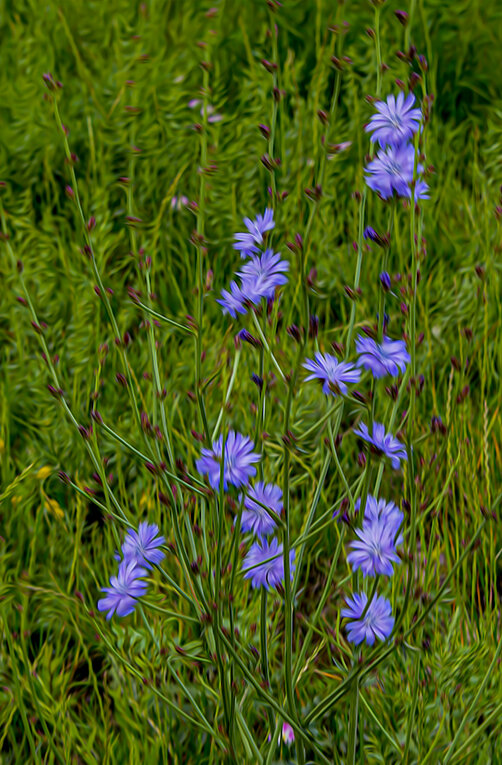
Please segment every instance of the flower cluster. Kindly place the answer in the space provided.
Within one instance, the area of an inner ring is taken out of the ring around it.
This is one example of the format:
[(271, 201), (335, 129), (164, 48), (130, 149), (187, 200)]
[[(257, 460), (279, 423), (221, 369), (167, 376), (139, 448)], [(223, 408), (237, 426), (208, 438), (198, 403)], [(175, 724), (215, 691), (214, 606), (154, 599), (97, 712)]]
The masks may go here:
[[(269, 590), (284, 581), (284, 563), (283, 548), (274, 537), (270, 542), (266, 539), (275, 529), (277, 524), (273, 516), (280, 516), (282, 509), (282, 491), (278, 486), (258, 481), (252, 486), (248, 487), (250, 479), (256, 475), (255, 464), (262, 456), (253, 451), (254, 445), (250, 438), (230, 430), (225, 441), (224, 449), (222, 436), (212, 443), (212, 449), (202, 448), (201, 456), (196, 463), (197, 470), (208, 477), (209, 482), (213, 489), (218, 490), (223, 477), (223, 488), (226, 492), (231, 485), (237, 488), (246, 487), (246, 494), (241, 494), (239, 498), (243, 505), (240, 530), (244, 533), (251, 532), (256, 538), (244, 559), (242, 568), (245, 578), (250, 579), (253, 588), (264, 587)], [(290, 571), (292, 576), (294, 569), (295, 551), (290, 550)]]
[[(159, 565), (166, 554), (160, 549), (165, 543), (165, 538), (159, 535), (158, 525), (141, 522), (137, 531), (129, 529), (123, 542), (121, 550), (123, 557), (119, 564), (118, 575), (110, 577), (110, 586), (102, 588), (106, 596), (98, 601), (97, 606), (99, 611), (107, 611), (107, 620), (111, 619), (114, 613), (121, 617), (127, 616), (134, 611), (138, 599), (146, 594), (148, 585), (143, 580), (153, 565)], [(118, 558), (120, 561), (120, 554), (116, 554)]]
[(285, 274), (289, 269), (289, 262), (281, 259), (280, 255), (269, 248), (260, 251), (259, 247), (263, 246), (265, 233), (275, 226), (272, 209), (267, 209), (263, 215), (258, 215), (254, 221), (248, 218), (243, 218), (248, 232), (235, 234), (234, 248), (240, 251), (241, 257), (249, 259), (236, 274), (240, 283), (233, 280), (230, 285), (230, 290), (222, 290), (221, 296), (217, 301), (222, 307), (223, 313), (227, 313), (234, 318), (239, 314), (245, 314), (249, 305), (258, 305), (262, 299), (270, 300), (274, 297), (276, 288), (287, 283), (288, 279)]
[(368, 186), (384, 199), (389, 199), (395, 192), (399, 197), (411, 198), (413, 193), (414, 202), (429, 198), (427, 185), (420, 176), (424, 166), (416, 161), (414, 147), (411, 140), (420, 128), (422, 113), (419, 108), (414, 108), (415, 96), (411, 92), (406, 98), (401, 90), (397, 98), (390, 94), (386, 102), (379, 101), (375, 103), (376, 112), (365, 127), (366, 132), (372, 133), (370, 140), (379, 144), (381, 148), (367, 166), (365, 179)]

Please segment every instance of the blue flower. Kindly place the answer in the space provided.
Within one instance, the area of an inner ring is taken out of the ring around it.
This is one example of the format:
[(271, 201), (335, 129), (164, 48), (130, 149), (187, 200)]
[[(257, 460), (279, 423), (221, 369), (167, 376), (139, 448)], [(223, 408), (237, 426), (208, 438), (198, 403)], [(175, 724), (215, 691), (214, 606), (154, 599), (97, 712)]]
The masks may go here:
[(380, 101), (374, 104), (378, 113), (373, 115), (365, 128), (366, 132), (372, 133), (370, 140), (374, 142), (378, 141), (382, 148), (387, 145), (400, 146), (411, 138), (418, 130), (422, 114), (420, 108), (413, 108), (415, 101), (415, 96), (411, 93), (405, 98), (402, 90), (398, 95), (396, 100), (392, 94), (388, 97), (386, 102)]
[(106, 587), (102, 588), (102, 592), (109, 593), (97, 602), (98, 611), (108, 611), (107, 620), (111, 619), (112, 615), (115, 613), (120, 617), (126, 616), (133, 612), (138, 598), (145, 595), (147, 588), (147, 584), (139, 579), (147, 575), (147, 570), (138, 566), (136, 560), (130, 560), (124, 559), (119, 566), (118, 575), (110, 577), (110, 587)]
[[(226, 491), (229, 484), (239, 487), (247, 484), (252, 476), (256, 475), (256, 468), (251, 464), (261, 460), (261, 455), (253, 452), (254, 444), (251, 439), (231, 430), (228, 434), (225, 445), (223, 480), (223, 486)], [(199, 473), (208, 475), (209, 484), (216, 490), (220, 487), (220, 476), (222, 453), (222, 435), (212, 445), (212, 449), (202, 448), (201, 458), (196, 461), (196, 467)]]
[[(268, 591), (284, 581), (284, 569), (283, 546), (278, 544), (277, 539), (274, 538), (270, 543), (264, 540), (259, 543), (255, 541), (243, 561), (242, 569), (245, 578), (251, 579), (252, 588), (265, 587)], [(293, 579), (295, 551), (291, 549), (290, 554), (290, 569), (291, 579)]]
[(396, 551), (395, 528), (387, 524), (384, 516), (370, 521), (365, 520), (362, 529), (355, 529), (358, 539), (350, 543), (351, 551), (347, 556), (347, 561), (351, 564), (354, 572), (360, 568), (364, 576), (374, 576), (380, 573), (391, 577), (393, 573), (393, 562), (399, 563), (400, 559)]
[(245, 532), (249, 531), (261, 538), (265, 537), (272, 533), (276, 526), (276, 523), (263, 506), (264, 505), (275, 514), (280, 515), (283, 506), (282, 499), (282, 491), (276, 484), (266, 484), (259, 480), (248, 492), (244, 499), (244, 508), (241, 518), (241, 530)]
[(368, 645), (374, 645), (375, 639), (384, 640), (391, 634), (394, 624), (390, 602), (384, 596), (378, 596), (372, 600), (364, 616), (362, 616), (368, 601), (366, 593), (362, 592), (346, 599), (347, 608), (341, 609), (341, 615), (352, 620), (346, 624), (348, 640), (358, 645), (365, 639)]
[[(411, 198), (411, 191), (410, 184), (413, 179), (415, 157), (414, 148), (411, 144), (397, 146), (390, 146), (384, 151), (379, 151), (375, 159), (371, 161), (365, 169), (368, 174), (365, 178), (367, 185), (373, 190), (379, 193), (384, 200), (391, 197), (394, 191), (401, 197)], [(416, 170), (417, 174), (423, 171), (422, 165), (418, 164)]]
[(230, 291), (222, 290), (221, 297), (216, 301), (223, 306), (223, 314), (228, 313), (235, 319), (237, 313), (244, 314), (246, 313), (245, 300), (246, 299), (240, 288), (235, 281), (232, 281), (230, 285)]
[(165, 544), (165, 540), (164, 536), (157, 536), (159, 533), (159, 527), (155, 524), (149, 524), (146, 522), (139, 523), (138, 532), (131, 529), (128, 530), (122, 548), (124, 560), (136, 561), (137, 565), (151, 569), (153, 564), (159, 564), (165, 556), (164, 552), (158, 548)]
[(430, 198), (429, 193), (429, 187), (426, 182), (420, 179), (421, 180), (417, 180), (414, 191), (414, 201), (417, 202), (421, 199), (426, 199), (426, 200)]
[(246, 257), (252, 253), (258, 252), (257, 244), (261, 245), (263, 242), (263, 234), (268, 231), (274, 228), (275, 224), (273, 217), (273, 210), (268, 207), (263, 215), (258, 215), (254, 221), (246, 217), (243, 220), (248, 231), (243, 233), (238, 233), (234, 235), (235, 240), (234, 248), (241, 251), (241, 257)]
[(372, 434), (370, 435), (367, 425), (362, 423), (359, 428), (354, 430), (355, 434), (365, 441), (370, 444), (370, 449), (379, 456), (386, 456), (391, 462), (393, 469), (399, 469), (400, 465), (400, 460), (407, 460), (407, 455), (406, 450), (402, 443), (390, 433), (386, 433), (384, 425), (374, 421)]
[(304, 379), (308, 381), (315, 379), (323, 380), (323, 392), (327, 395), (345, 394), (347, 391), (347, 387), (346, 383), (356, 383), (360, 378), (360, 371), (356, 369), (353, 364), (344, 362), (339, 362), (337, 358), (329, 354), (322, 354), (318, 351), (315, 355), (315, 360), (307, 359), (302, 367), (313, 373)]
[[(403, 513), (394, 502), (383, 499), (376, 499), (373, 495), (368, 495), (364, 512), (364, 516), (363, 525), (368, 523), (381, 522), (391, 531), (394, 538), (400, 529), (404, 519)], [(403, 538), (401, 533), (395, 540), (396, 546), (402, 543)], [(358, 513), (361, 503), (361, 498), (355, 502), (355, 509)]]
[(380, 378), (386, 375), (397, 376), (399, 371), (404, 372), (406, 366), (410, 361), (410, 356), (406, 349), (406, 345), (404, 341), (400, 340), (393, 340), (384, 335), (381, 345), (371, 338), (359, 335), (356, 341), (356, 350), (359, 355), (357, 366), (370, 370), (375, 378)]
[(268, 249), (260, 255), (253, 256), (251, 260), (244, 264), (241, 271), (237, 272), (237, 276), (241, 277), (241, 291), (245, 299), (257, 305), (263, 297), (269, 299), (274, 297), (276, 287), (286, 284), (289, 279), (283, 273), (289, 269), (289, 262), (280, 259), (280, 255), (271, 249)]

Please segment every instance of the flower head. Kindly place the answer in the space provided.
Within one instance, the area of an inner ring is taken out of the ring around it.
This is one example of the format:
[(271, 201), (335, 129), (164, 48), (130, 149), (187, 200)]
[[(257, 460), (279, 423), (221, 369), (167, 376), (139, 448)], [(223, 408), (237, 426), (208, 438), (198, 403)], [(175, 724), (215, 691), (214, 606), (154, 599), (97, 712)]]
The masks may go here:
[(237, 276), (241, 277), (241, 292), (247, 300), (257, 305), (263, 297), (269, 299), (274, 297), (276, 287), (287, 283), (288, 279), (284, 272), (288, 271), (289, 267), (289, 262), (281, 259), (279, 253), (274, 253), (272, 249), (268, 249), (260, 255), (252, 256), (251, 260), (244, 264), (241, 271), (237, 272)]
[(128, 530), (122, 548), (124, 560), (135, 560), (138, 566), (144, 566), (149, 569), (152, 568), (152, 564), (159, 564), (165, 556), (165, 553), (158, 548), (165, 544), (164, 536), (157, 536), (159, 533), (159, 527), (155, 524), (149, 524), (146, 522), (140, 522), (137, 532), (131, 529)]
[(397, 376), (399, 371), (404, 372), (406, 365), (410, 362), (410, 357), (407, 351), (405, 342), (401, 340), (393, 340), (384, 335), (381, 345), (371, 338), (359, 335), (356, 341), (356, 350), (359, 355), (357, 366), (370, 370), (375, 378), (380, 378), (386, 375)]
[(139, 579), (147, 575), (147, 570), (138, 566), (136, 560), (124, 559), (119, 566), (118, 575), (110, 577), (110, 587), (103, 587), (101, 591), (108, 594), (97, 602), (98, 611), (108, 611), (107, 620), (111, 619), (112, 616), (115, 612), (120, 618), (128, 615), (134, 611), (136, 605), (137, 599), (145, 594), (147, 590), (147, 584)]
[[(231, 430), (228, 434), (225, 443), (224, 457), (223, 486), (226, 491), (229, 484), (239, 487), (247, 484), (252, 476), (256, 475), (256, 469), (253, 464), (261, 459), (261, 455), (253, 452), (254, 444), (249, 437), (244, 436)], [(199, 473), (208, 475), (209, 482), (213, 489), (218, 489), (220, 485), (221, 462), (223, 450), (222, 435), (212, 445), (212, 449), (202, 448), (201, 458), (196, 461), (196, 466)]]
[(249, 531), (261, 538), (265, 537), (272, 533), (277, 524), (263, 506), (264, 505), (275, 514), (280, 515), (283, 506), (282, 499), (282, 491), (276, 484), (266, 484), (261, 481), (257, 481), (253, 487), (249, 489), (244, 499), (244, 504), (245, 510), (243, 510), (241, 520), (241, 530), (244, 532)]
[(263, 243), (263, 234), (267, 231), (273, 229), (275, 225), (273, 218), (273, 209), (267, 208), (263, 215), (258, 215), (254, 221), (247, 217), (244, 218), (244, 223), (248, 231), (243, 233), (237, 233), (234, 237), (236, 240), (234, 244), (234, 248), (241, 251), (241, 257), (246, 257), (253, 253), (258, 252), (257, 244), (260, 245)]
[[(401, 197), (411, 198), (411, 190), (410, 185), (413, 179), (415, 156), (414, 147), (410, 144), (396, 146), (389, 146), (385, 151), (381, 150), (373, 160), (367, 165), (365, 180), (369, 187), (380, 194), (383, 199), (387, 199), (391, 197), (394, 191)], [(422, 165), (417, 164), (417, 174), (423, 171)]]
[(394, 624), (390, 603), (384, 596), (378, 596), (372, 600), (363, 618), (363, 616), (368, 600), (366, 593), (362, 592), (346, 599), (347, 608), (341, 609), (341, 615), (352, 620), (346, 624), (348, 640), (358, 645), (365, 639), (368, 645), (374, 645), (375, 639), (384, 640), (391, 634)]
[[(363, 525), (376, 522), (381, 522), (385, 524), (386, 528), (390, 530), (395, 538), (400, 529), (404, 519), (403, 513), (394, 502), (383, 499), (376, 499), (373, 495), (368, 495), (365, 507)], [(356, 512), (360, 510), (361, 501), (359, 498), (355, 503), (355, 508)], [(396, 546), (402, 543), (402, 533), (395, 540)]]
[(222, 290), (221, 297), (217, 301), (223, 308), (223, 314), (228, 313), (235, 319), (237, 313), (244, 314), (246, 313), (245, 301), (246, 299), (241, 289), (235, 281), (232, 281), (230, 285), (230, 291)]
[(407, 455), (406, 450), (402, 443), (390, 433), (386, 433), (384, 425), (374, 421), (372, 434), (370, 434), (367, 425), (363, 423), (353, 432), (358, 436), (369, 444), (372, 451), (381, 456), (386, 456), (391, 462), (393, 469), (399, 469), (400, 465), (400, 460), (407, 460)]
[(374, 142), (378, 141), (383, 149), (386, 145), (397, 146), (401, 145), (411, 138), (418, 130), (422, 114), (420, 108), (413, 108), (415, 101), (415, 96), (411, 92), (406, 98), (401, 90), (396, 99), (392, 94), (384, 101), (379, 101), (374, 104), (378, 112), (372, 116), (369, 122), (365, 127), (365, 131), (372, 134), (370, 140)]
[(322, 354), (318, 351), (315, 355), (315, 360), (307, 359), (303, 366), (312, 373), (306, 379), (306, 381), (317, 379), (323, 381), (323, 392), (327, 395), (335, 395), (348, 392), (346, 383), (356, 383), (360, 378), (360, 371), (354, 368), (354, 364), (343, 362), (339, 362), (337, 358), (329, 354)]
[(291, 746), (291, 745), (295, 740), (295, 736), (294, 731), (292, 727), (288, 722), (284, 722), (282, 728), (282, 738), (284, 742), (287, 746)]
[(400, 563), (400, 559), (396, 552), (395, 529), (387, 524), (384, 517), (371, 521), (364, 521), (362, 529), (356, 529), (357, 539), (350, 543), (351, 551), (347, 556), (347, 561), (351, 564), (354, 571), (360, 568), (364, 576), (373, 576), (380, 574), (392, 576), (394, 562)]
[[(270, 543), (264, 540), (253, 543), (243, 562), (242, 568), (245, 578), (251, 579), (252, 588), (264, 587), (268, 590), (274, 588), (284, 580), (284, 569), (283, 546), (278, 544), (277, 539), (274, 538)], [(291, 579), (293, 579), (295, 551), (291, 549), (290, 554), (290, 569)]]

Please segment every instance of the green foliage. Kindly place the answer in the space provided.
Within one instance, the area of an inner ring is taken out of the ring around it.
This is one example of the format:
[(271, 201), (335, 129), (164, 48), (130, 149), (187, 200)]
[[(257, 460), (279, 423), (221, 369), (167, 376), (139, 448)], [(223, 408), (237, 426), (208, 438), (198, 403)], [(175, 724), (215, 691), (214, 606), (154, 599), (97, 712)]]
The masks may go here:
[[(323, 0), (291, 0), (272, 15), (265, 0), (214, 3), (191, 0), (32, 2), (1, 3), (0, 148), (4, 241), (0, 242), (0, 632), (0, 762), (219, 763), (227, 756), (218, 668), (207, 642), (208, 630), (172, 584), (155, 572), (145, 608), (157, 646), (140, 614), (107, 623), (95, 608), (99, 593), (116, 567), (113, 555), (122, 534), (80, 433), (46, 386), (53, 383), (28, 307), (21, 302), (23, 279), (43, 330), (43, 336), (75, 421), (88, 427), (94, 400), (106, 424), (143, 454), (146, 440), (167, 459), (165, 447), (139, 430), (127, 391), (115, 381), (123, 360), (87, 254), (77, 206), (64, 192), (72, 177), (43, 73), (50, 72), (65, 86), (57, 95), (62, 121), (67, 128), (85, 219), (96, 218), (93, 239), (97, 261), (122, 338), (128, 332), (127, 360), (139, 409), (160, 423), (160, 405), (153, 382), (147, 315), (129, 298), (128, 288), (141, 289), (143, 302), (187, 328), (187, 315), (197, 316), (197, 251), (191, 234), (202, 219), (173, 197), (201, 202), (201, 90), (207, 75), (208, 102), (223, 119), (208, 124), (204, 211), (202, 365), (203, 391), (210, 432), (221, 422), (254, 436), (260, 395), (249, 377), (260, 368), (260, 352), (245, 344), (237, 357), (233, 338), (241, 324), (223, 316), (214, 299), (240, 264), (231, 242), (243, 219), (266, 208), (271, 177), (259, 158), (269, 150), (257, 126), (272, 123), (272, 78), (259, 61), (274, 58), (269, 26), (278, 23), (279, 87), (285, 94), (277, 108), (275, 155), (282, 159), (275, 182), (289, 196), (277, 206), (273, 243), (292, 263), (275, 352), (283, 370), (294, 369), (298, 349), (284, 330), (302, 322), (301, 262), (285, 246), (306, 228), (312, 205), (303, 191), (317, 182), (324, 149), (318, 110), (328, 111), (337, 76), (329, 57), (341, 51), (353, 62), (345, 66), (328, 142), (352, 146), (327, 161), (322, 196), (311, 230), (307, 270), (315, 268), (309, 308), (320, 317), (319, 347), (345, 342), (351, 307), (343, 288), (354, 283), (359, 205), (368, 140), (362, 129), (372, 111), (364, 96), (376, 94), (375, 44), (364, 31), (373, 24), (373, 7), (364, 0), (341, 5)], [(442, 598), (421, 625), (360, 683), (358, 761), (439, 763), (459, 730), (451, 762), (500, 762), (502, 697), (498, 662), (489, 672), (501, 637), (500, 479), (501, 475), (501, 226), (494, 209), (499, 205), (502, 97), (499, 74), (502, 10), (497, 0), (405, 0), (411, 23), (404, 30), (394, 17), (394, 1), (381, 8), (384, 94), (411, 71), (394, 53), (414, 43), (428, 60), (427, 91), (436, 96), (425, 138), (432, 199), (422, 206), (427, 253), (421, 262), (416, 329), (425, 336), (417, 351), (417, 372), (425, 377), (412, 425), (416, 448), (418, 519), (412, 597), (401, 628), (406, 633), (452, 572)], [(285, 471), (290, 476), (292, 541), (301, 537), (317, 490), (317, 517), (329, 517), (345, 493), (333, 461), (320, 481), (327, 450), (326, 404), (315, 385), (296, 384), (291, 421), (296, 441), (286, 457), (283, 441), (285, 394), (279, 378), (268, 390), (260, 437), (266, 479), (282, 484)], [(165, 322), (154, 329), (167, 423), (180, 476), (194, 473), (202, 424), (195, 396), (194, 338)], [(340, 624), (340, 606), (351, 584), (343, 552), (311, 645), (295, 679), (298, 705), (305, 717), (338, 687), (351, 665), (352, 653)], [(92, 444), (130, 523), (149, 518), (173, 541), (172, 515), (158, 499), (159, 484), (133, 452), (95, 424)], [(319, 600), (341, 532), (331, 521), (307, 542), (296, 604), (294, 652), (298, 655)], [(266, 754), (267, 713), (247, 678), (235, 675), (239, 761), (253, 763)], [(211, 504), (189, 494), (179, 523), (192, 557), (207, 578), (216, 557)], [(259, 680), (260, 599), (236, 571), (238, 651)], [(334, 762), (347, 762), (350, 697), (343, 696), (332, 711), (311, 723), (316, 740)], [(276, 593), (269, 598), (269, 652), (272, 692), (283, 705), (283, 609)], [(364, 256), (355, 328), (375, 321), (380, 259), (375, 247)], [(411, 268), (408, 210), (397, 205), (389, 271), (406, 280)], [(340, 464), (351, 485), (360, 475), (352, 426), (365, 410), (352, 400), (341, 421)], [(389, 229), (389, 208), (373, 194), (367, 198), (366, 221), (380, 232)], [(407, 478), (386, 470), (381, 491), (396, 502), (407, 493)], [(390, 325), (397, 335), (405, 328), (398, 283), (389, 299)], [(402, 606), (408, 568), (403, 565), (388, 586), (388, 597)], [(233, 509), (228, 508), (221, 560), (231, 561)], [(182, 588), (184, 571), (172, 552), (164, 565), (173, 582)], [(454, 569), (485, 515), (489, 518), (472, 552)], [(447, 424), (447, 436), (430, 433), (433, 414)], [(382, 415), (391, 409), (382, 383), (377, 401)], [(351, 24), (343, 36), (328, 29), (345, 19)], [(284, 763), (296, 755), (284, 746), (274, 754)], [(224, 402), (237, 358), (239, 364), (226, 408)], [(58, 479), (58, 470), (68, 474), (80, 492)], [(149, 288), (141, 263), (152, 257)], [(194, 524), (212, 539), (205, 550)], [(276, 371), (267, 357), (265, 373)]]

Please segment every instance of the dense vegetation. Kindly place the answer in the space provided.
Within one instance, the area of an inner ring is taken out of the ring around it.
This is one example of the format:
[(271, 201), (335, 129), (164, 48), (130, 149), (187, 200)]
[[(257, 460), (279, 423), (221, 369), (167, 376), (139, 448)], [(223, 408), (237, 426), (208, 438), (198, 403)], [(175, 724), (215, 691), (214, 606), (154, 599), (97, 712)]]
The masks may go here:
[[(501, 623), (501, 216), (502, 94), (499, 75), (502, 40), (502, 6), (495, 0), (408, 0), (379, 3), (318, 0), (108, 1), (4, 1), (0, 7), (1, 296), (0, 309), (0, 762), (210, 763), (229, 762), (499, 763), (502, 748)], [(258, 591), (240, 573), (251, 539), (235, 530), (240, 491), (213, 492), (195, 467), (203, 447), (231, 428), (251, 437), (263, 457), (258, 473), (283, 489), (285, 506), (278, 536), (297, 551), (293, 585)], [(404, 511), (400, 566), (378, 586), (392, 604), (396, 625), (388, 641), (353, 647), (340, 612), (349, 593), (373, 586), (347, 563), (348, 544), (354, 537), (354, 498), (378, 491)], [(371, 100), (409, 87), (427, 115), (419, 141), (431, 196), (416, 207), (396, 198), (385, 202), (364, 185), (371, 140), (363, 128), (375, 111)], [(289, 263), (289, 280), (271, 307), (231, 318), (216, 301), (242, 263), (233, 245), (234, 234), (269, 205), (276, 216), (270, 243)], [(380, 332), (384, 307), (390, 337), (406, 337), (415, 374), (373, 381), (367, 371), (345, 396), (325, 396), (301, 365), (318, 350), (355, 361), (355, 336)], [(156, 523), (167, 541), (162, 569), (149, 572), (149, 591), (134, 614), (106, 621), (96, 604), (118, 565), (113, 553), (123, 543), (125, 524)], [(352, 430), (370, 417), (395, 426), (411, 457), (396, 472), (365, 449)], [(295, 743), (276, 745), (285, 720), (295, 731)], [(362, 234), (366, 225), (389, 237), (382, 247)], [(381, 287), (382, 259), (391, 277), (390, 292)], [(235, 340), (244, 326), (253, 337)]]

